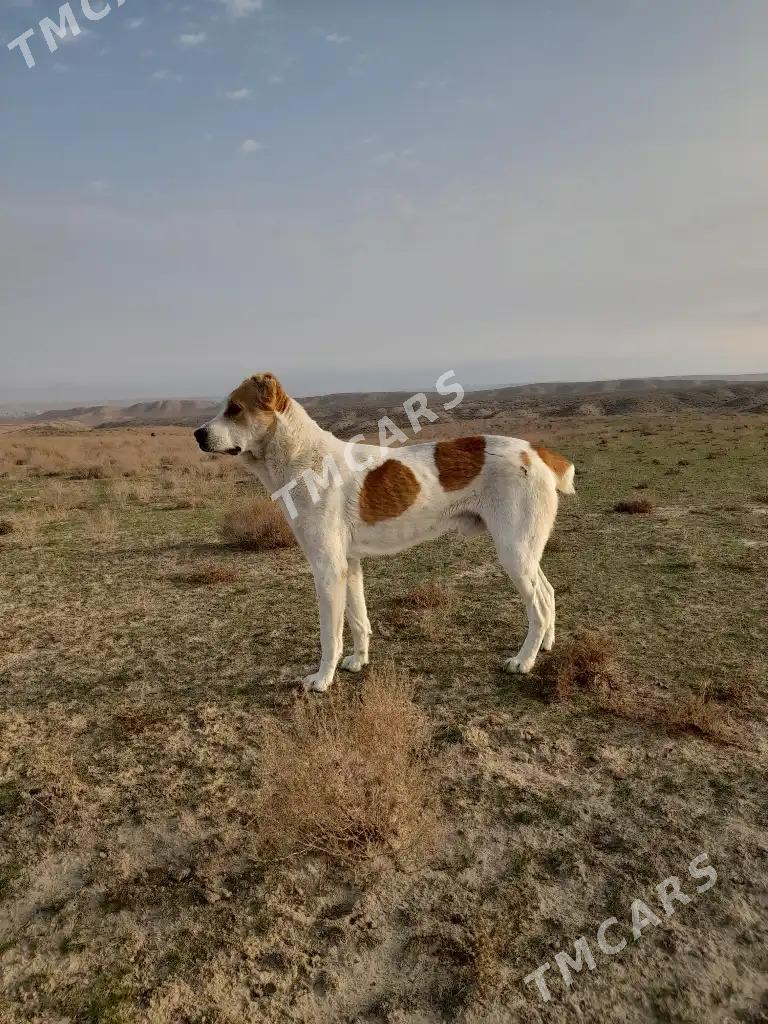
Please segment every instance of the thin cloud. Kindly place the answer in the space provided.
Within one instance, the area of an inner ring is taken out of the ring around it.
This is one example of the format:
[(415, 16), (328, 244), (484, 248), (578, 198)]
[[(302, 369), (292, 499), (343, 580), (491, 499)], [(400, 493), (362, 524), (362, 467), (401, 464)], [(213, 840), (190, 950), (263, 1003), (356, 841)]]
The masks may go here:
[(226, 93), (226, 97), (231, 100), (244, 100), (248, 98), (252, 95), (252, 89), (244, 87), (236, 90), (231, 90)]
[(87, 39), (93, 36), (93, 32), (86, 28), (81, 27), (79, 33), (75, 34), (70, 30), (67, 30), (63, 37), (56, 37), (55, 42), (59, 45), (66, 45), (79, 40)]
[(240, 151), (245, 154), (250, 154), (262, 151), (264, 147), (262, 143), (254, 139), (250, 138), (243, 141), (240, 147)]
[(259, 11), (263, 10), (264, 4), (263, 0), (217, 0), (233, 18), (238, 18), (245, 17)]
[(423, 90), (441, 90), (446, 88), (448, 84), (447, 79), (436, 77), (429, 75), (428, 74), (416, 81), (416, 88)]
[(324, 37), (327, 42), (335, 44), (343, 44), (352, 40), (350, 36), (341, 34), (337, 32), (333, 32), (325, 35)]
[(139, 17), (131, 19), (127, 22), (127, 28), (130, 30), (136, 30), (144, 24), (145, 20), (143, 17)]
[(411, 160), (415, 153), (413, 148), (382, 151), (371, 158), (371, 163), (375, 165), (380, 166), (405, 163)]
[(206, 41), (207, 37), (206, 32), (200, 32), (196, 33), (184, 33), (178, 38), (182, 46), (189, 48), (200, 46)]

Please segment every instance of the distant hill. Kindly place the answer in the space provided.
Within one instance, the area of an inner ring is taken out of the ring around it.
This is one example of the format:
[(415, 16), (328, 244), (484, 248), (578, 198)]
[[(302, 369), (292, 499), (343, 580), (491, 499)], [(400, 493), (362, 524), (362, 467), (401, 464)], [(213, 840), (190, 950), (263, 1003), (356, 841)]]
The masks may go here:
[(113, 404), (50, 410), (25, 417), (26, 422), (75, 421), (85, 426), (112, 426), (128, 424), (185, 424), (212, 415), (219, 405), (218, 401), (202, 399), (163, 399), (133, 403), (128, 405)]
[[(586, 382), (540, 383), (470, 391), (453, 414), (460, 419), (489, 419), (506, 412), (525, 412), (532, 416), (609, 416), (634, 413), (664, 413), (691, 408), (748, 412), (768, 412), (768, 374), (717, 377), (651, 378)], [(31, 415), (3, 417), (0, 408), (0, 419), (86, 428), (131, 425), (196, 425), (213, 416), (220, 404), (220, 399), (162, 399), (122, 405), (118, 403), (49, 410)], [(347, 432), (370, 426), (373, 417), (387, 413), (397, 421), (402, 418), (397, 411), (411, 392), (354, 392), (305, 397), (300, 399), (310, 413), (325, 426)], [(435, 395), (430, 404), (440, 410), (444, 399)]]

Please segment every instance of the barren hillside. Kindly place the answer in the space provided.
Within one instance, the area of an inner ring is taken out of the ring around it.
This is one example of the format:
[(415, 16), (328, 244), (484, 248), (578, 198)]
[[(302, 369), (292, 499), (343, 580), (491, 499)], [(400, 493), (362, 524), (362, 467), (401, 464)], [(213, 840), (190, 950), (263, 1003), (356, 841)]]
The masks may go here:
[[(759, 374), (746, 378), (652, 378), (590, 382), (545, 383), (469, 391), (453, 415), (462, 419), (504, 419), (504, 412), (534, 416), (606, 416), (665, 413), (688, 409), (716, 410), (759, 413), (768, 411), (768, 379)], [(28, 422), (40, 423), (77, 424), (83, 427), (111, 427), (125, 425), (191, 425), (200, 423), (214, 414), (220, 403), (220, 398), (212, 399), (163, 399), (121, 405), (111, 404), (48, 410), (25, 417)], [(397, 421), (397, 411), (412, 392), (344, 392), (301, 398), (309, 412), (325, 426), (342, 432), (363, 429), (380, 415), (389, 414)], [(441, 408), (443, 399), (432, 393), (429, 404), (437, 411)]]

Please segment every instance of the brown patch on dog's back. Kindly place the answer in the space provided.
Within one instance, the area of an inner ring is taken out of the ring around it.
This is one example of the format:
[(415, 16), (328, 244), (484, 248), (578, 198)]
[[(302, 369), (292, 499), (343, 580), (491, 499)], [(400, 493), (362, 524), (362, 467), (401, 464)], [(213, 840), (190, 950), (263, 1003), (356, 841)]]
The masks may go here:
[(287, 408), (290, 400), (279, 381), (272, 373), (263, 373), (248, 378), (230, 395), (230, 402), (237, 404), (250, 413), (265, 412), (283, 413)]
[(370, 471), (366, 476), (359, 497), (360, 514), (363, 521), (370, 525), (399, 516), (414, 504), (420, 490), (420, 486), (412, 470), (401, 461), (390, 459)]
[(485, 462), (486, 437), (482, 436), (472, 436), (436, 443), (434, 456), (440, 483), (445, 491), (456, 491), (467, 487), (480, 472)]
[(557, 478), (561, 479), (571, 466), (571, 462), (563, 456), (545, 447), (541, 446), (532, 445), (533, 449), (547, 466), (549, 467)]

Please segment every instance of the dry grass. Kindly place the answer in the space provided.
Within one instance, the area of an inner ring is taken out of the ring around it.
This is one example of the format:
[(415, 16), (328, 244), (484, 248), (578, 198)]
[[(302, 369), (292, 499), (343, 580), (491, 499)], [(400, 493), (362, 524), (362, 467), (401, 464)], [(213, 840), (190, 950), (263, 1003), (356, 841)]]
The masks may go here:
[(212, 562), (208, 562), (187, 573), (175, 573), (170, 577), (175, 583), (194, 587), (201, 586), (210, 586), (230, 584), (238, 580), (238, 575), (232, 567)]
[(20, 546), (28, 546), (32, 544), (38, 539), (43, 520), (41, 515), (33, 511), (17, 512), (12, 519), (4, 520), (4, 528), (1, 535), (11, 536), (16, 544)]
[[(184, 427), (70, 432), (15, 427), (0, 434), (0, 516), (14, 531), (0, 540), (0, 1020), (116, 1024), (275, 1024), (281, 1022), (529, 1020), (540, 1012), (560, 1024), (577, 1004), (584, 1020), (599, 1020), (607, 1005), (631, 1019), (752, 1018), (762, 996), (766, 928), (747, 903), (766, 888), (765, 841), (755, 811), (764, 795), (766, 690), (766, 521), (755, 506), (767, 490), (764, 416), (732, 456), (733, 419), (674, 417), (638, 434), (653, 421), (577, 418), (551, 423), (552, 441), (585, 468), (579, 502), (562, 502), (558, 529), (564, 544), (548, 547), (547, 572), (557, 590), (562, 642), (536, 669), (565, 699), (541, 702), (526, 680), (502, 677), (497, 668), (525, 634), (525, 615), (486, 538), (448, 537), (365, 567), (376, 664), (385, 652), (420, 680), (413, 703), (379, 694), (365, 728), (366, 685), (342, 675), (329, 696), (294, 707), (293, 681), (318, 665), (317, 609), (310, 571), (297, 549), (240, 557), (218, 545), (221, 516), (257, 492), (239, 460), (203, 456)], [(570, 998), (553, 970), (556, 1000), (546, 1009), (520, 978), (601, 918), (681, 869), (699, 848), (732, 877), (666, 928), (644, 934), (641, 951), (576, 978)], [(660, 507), (689, 515), (606, 516), (615, 501), (652, 495)], [(92, 519), (102, 509), (116, 518), (118, 542), (93, 544)], [(731, 452), (713, 477), (698, 427), (715, 427), (706, 445)], [(704, 950), (707, 934), (717, 934), (705, 957), (669, 956), (668, 940)], [(422, 865), (437, 819), (434, 787), (440, 789), (440, 843)], [(611, 637), (578, 633), (589, 622), (610, 623)], [(109, 479), (71, 479), (91, 466), (105, 466)], [(425, 719), (434, 727), (441, 758), (432, 763)], [(267, 751), (262, 758), (263, 723), (277, 720)], [(409, 728), (414, 740), (410, 758), (401, 753)], [(461, 421), (455, 434), (488, 428)], [(521, 432), (510, 418), (493, 432)], [(398, 628), (380, 628), (391, 613)]]
[(251, 550), (262, 550), (293, 547), (296, 543), (295, 538), (282, 512), (275, 502), (265, 499), (249, 498), (239, 500), (234, 506), (227, 509), (221, 521), (220, 530), (221, 539), (227, 544)]
[(88, 529), (88, 536), (94, 544), (113, 544), (118, 535), (118, 521), (113, 512), (106, 508), (98, 508), (89, 520)]
[(611, 654), (612, 643), (606, 636), (595, 631), (582, 631), (568, 641), (560, 643), (547, 659), (544, 669), (546, 681), (550, 684), (552, 697), (556, 699), (563, 699), (571, 695), (575, 689), (596, 692), (615, 682), (618, 671), (617, 665)]
[(61, 432), (44, 428), (20, 428), (3, 436), (3, 443), (0, 447), (0, 477), (15, 480), (56, 477), (82, 481), (112, 480), (190, 475), (210, 479), (232, 479), (242, 475), (235, 460), (218, 459), (200, 452), (188, 429), (172, 427), (155, 428), (130, 427), (119, 431), (113, 430)]
[(613, 511), (620, 514), (634, 515), (643, 514), (649, 514), (653, 512), (655, 508), (654, 504), (650, 499), (644, 498), (633, 498), (620, 501), (613, 506)]
[(742, 674), (738, 677), (731, 677), (723, 681), (717, 686), (707, 683), (702, 687), (702, 692), (711, 699), (717, 699), (732, 705), (741, 711), (756, 714), (764, 712), (767, 702), (760, 692), (767, 673), (765, 667), (756, 664), (746, 666)]
[(121, 505), (130, 502), (142, 505), (150, 504), (154, 496), (152, 487), (148, 481), (135, 481), (122, 478), (116, 480), (112, 480), (110, 485), (111, 495), (117, 504)]
[(267, 856), (278, 858), (297, 857), (315, 851), (346, 863), (382, 853), (408, 860), (430, 847), (437, 827), (434, 775), (430, 766), (430, 727), (424, 713), (414, 704), (412, 684), (390, 664), (370, 673), (359, 687), (340, 687), (329, 700), (297, 703), (287, 720), (268, 725), (263, 748), (263, 782), (257, 814), (263, 846)]

